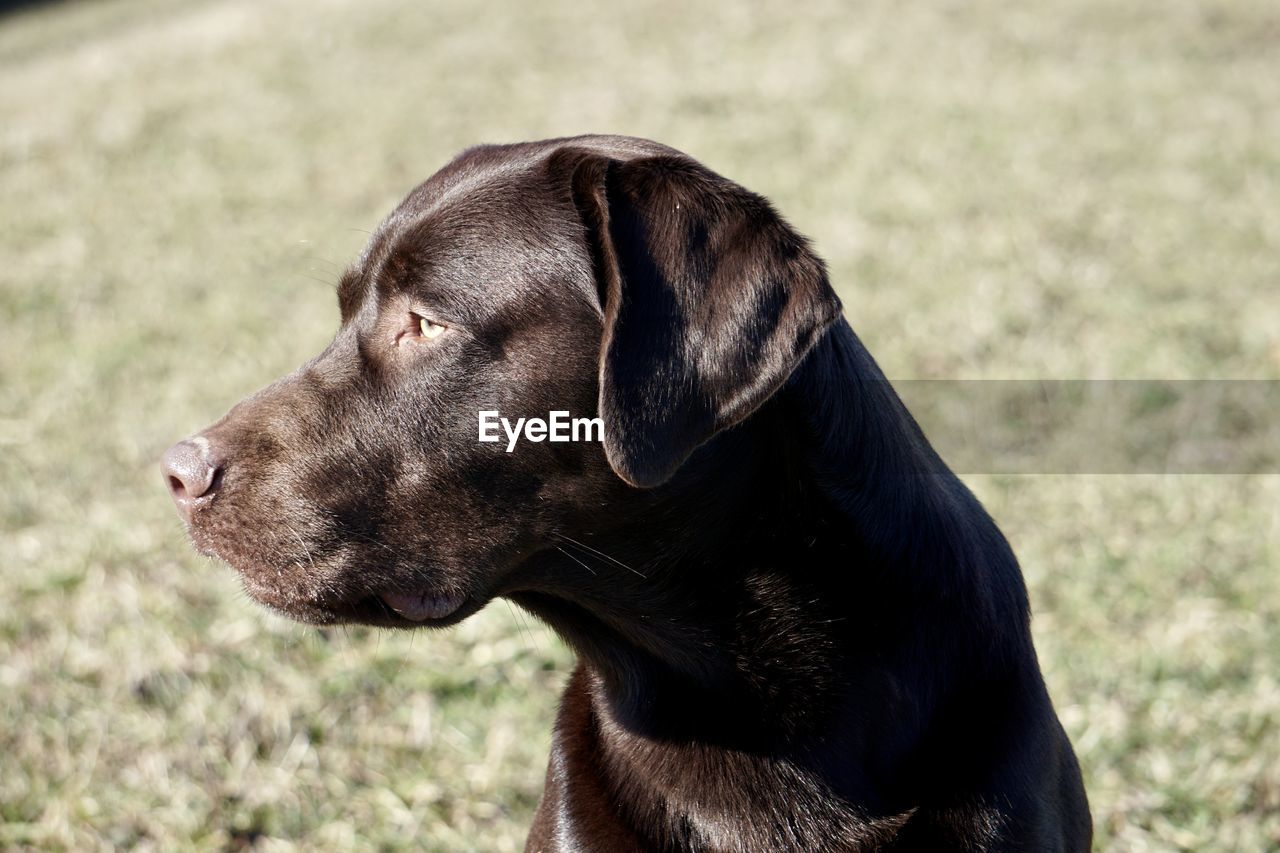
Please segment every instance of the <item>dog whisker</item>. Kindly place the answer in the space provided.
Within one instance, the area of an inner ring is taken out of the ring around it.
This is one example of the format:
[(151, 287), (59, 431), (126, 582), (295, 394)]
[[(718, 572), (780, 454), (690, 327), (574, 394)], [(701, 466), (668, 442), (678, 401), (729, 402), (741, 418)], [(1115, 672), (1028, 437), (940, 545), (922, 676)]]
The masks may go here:
[(629, 565), (611, 556), (588, 545), (559, 532), (555, 532), (553, 535), (586, 552), (624, 569), (642, 578), (647, 579), (646, 575)]
[(581, 560), (571, 554), (570, 552), (559, 546), (555, 546), (558, 551), (589, 571), (592, 575), (596, 575), (597, 572)]

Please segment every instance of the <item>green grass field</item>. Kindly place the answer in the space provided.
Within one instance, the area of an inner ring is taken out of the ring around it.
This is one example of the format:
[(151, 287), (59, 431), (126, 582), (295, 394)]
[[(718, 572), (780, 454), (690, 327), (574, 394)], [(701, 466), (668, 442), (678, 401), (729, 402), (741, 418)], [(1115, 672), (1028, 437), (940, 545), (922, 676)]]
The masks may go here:
[[(655, 0), (586, 8), (563, 0), (536, 3), (114, 0), (35, 7), (0, 19), (0, 848), (176, 848), (518, 850), (539, 794), (553, 710), (572, 657), (550, 633), (501, 602), (449, 633), (317, 632), (270, 618), (245, 599), (229, 569), (191, 554), (155, 467), (160, 451), (321, 347), (338, 321), (332, 284), (374, 225), (407, 190), (465, 145), (599, 130), (660, 138), (772, 198), (827, 258), (851, 321), (891, 378), (1280, 378), (1280, 7), (1270, 0), (851, 3), (688, 4)], [(1259, 851), (1280, 846), (1280, 476), (980, 476), (967, 478), (1017, 547), (1031, 587), (1041, 664), (1084, 767), (1101, 850)]]

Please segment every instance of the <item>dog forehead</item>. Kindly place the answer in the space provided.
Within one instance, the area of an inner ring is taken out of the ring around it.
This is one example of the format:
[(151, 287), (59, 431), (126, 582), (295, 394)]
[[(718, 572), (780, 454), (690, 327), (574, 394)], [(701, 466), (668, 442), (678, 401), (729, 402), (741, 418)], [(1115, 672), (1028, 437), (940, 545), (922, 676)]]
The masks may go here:
[(674, 149), (647, 139), (623, 136), (593, 134), (520, 143), (476, 145), (466, 149), (411, 191), (388, 219), (388, 223), (420, 216), (455, 199), (476, 193), (497, 192), (514, 188), (526, 190), (549, 189), (545, 165), (551, 156), (564, 148), (585, 151), (614, 160), (630, 160), (647, 156), (671, 155), (684, 156)]
[(519, 269), (525, 256), (552, 246), (564, 251), (562, 228), (555, 226), (554, 200), (526, 170), (510, 169), (457, 175), (445, 186), (432, 186), (435, 176), (411, 193), (374, 231), (359, 258), (345, 273), (339, 285), (339, 302), (351, 313), (375, 293), (383, 297), (399, 292), (413, 291), (437, 279), (468, 280), (468, 289), (480, 291), (508, 276), (495, 274)]
[(394, 255), (412, 254), (444, 240), (456, 242), (491, 236), (498, 237), (504, 233), (526, 227), (531, 214), (545, 206), (546, 187), (538, 185), (528, 164), (507, 162), (504, 167), (478, 167), (462, 171), (449, 166), (413, 190), (379, 226), (366, 250), (366, 266), (375, 267)]
[(526, 192), (532, 189), (536, 159), (519, 153), (514, 147), (489, 147), (469, 149), (414, 188), (388, 218), (386, 224), (393, 226), (401, 222), (413, 220), (479, 198), (489, 201), (497, 201), (511, 196), (513, 192)]
[(621, 161), (647, 156), (679, 154), (675, 150), (649, 140), (624, 136), (590, 135), (523, 143), (475, 146), (464, 151), (421, 184), (414, 188), (377, 228), (359, 258), (339, 283), (339, 303), (354, 311), (371, 289), (386, 294), (426, 280), (425, 272), (488, 273), (486, 280), (473, 283), (477, 290), (491, 290), (491, 285), (517, 281), (528, 271), (555, 269), (559, 279), (591, 277), (590, 258), (574, 249), (582, 242), (582, 226), (567, 184), (548, 171), (548, 158), (567, 147)]
[(381, 294), (413, 289), (434, 283), (464, 285), (471, 290), (491, 293), (504, 284), (527, 285), (541, 278), (549, 258), (563, 264), (575, 254), (583, 254), (582, 269), (587, 269), (585, 253), (574, 252), (580, 227), (569, 198), (559, 199), (541, 182), (530, 180), (524, 175), (503, 175), (483, 180), (464, 190), (449, 193), (424, 210), (389, 224), (382, 242), (368, 266), (369, 279)]
[(548, 159), (559, 150), (571, 148), (618, 160), (679, 152), (646, 139), (607, 135), (586, 135), (512, 144), (480, 145), (468, 148), (412, 190), (375, 231), (362, 256), (360, 267), (371, 271), (393, 251), (412, 250), (421, 246), (432, 233), (443, 232), (459, 238), (477, 234), (496, 238), (514, 233), (526, 242), (536, 235), (529, 232), (545, 231), (548, 219), (572, 210), (568, 186), (560, 186), (547, 169)]

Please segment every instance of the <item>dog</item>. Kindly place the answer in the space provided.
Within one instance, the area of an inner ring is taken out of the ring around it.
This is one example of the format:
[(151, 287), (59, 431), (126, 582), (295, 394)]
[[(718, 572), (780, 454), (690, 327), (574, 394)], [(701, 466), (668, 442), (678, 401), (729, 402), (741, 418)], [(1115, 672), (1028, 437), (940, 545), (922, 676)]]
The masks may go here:
[[(324, 352), (164, 454), (163, 472), (196, 549), (232, 564), (252, 599), (300, 621), (408, 628), (450, 626), (502, 596), (549, 624), (578, 655), (557, 715), (544, 792), (525, 847), (530, 851), (1088, 851), (1092, 827), (1077, 759), (1051, 704), (1032, 644), (1026, 589), (1013, 551), (982, 506), (937, 455), (845, 320), (821, 259), (765, 200), (668, 146), (629, 137), (587, 136), (468, 149), (410, 193), (378, 229), (337, 287), (342, 325)], [(597, 419), (604, 429), (586, 441), (484, 440), (484, 413), (530, 422), (556, 412)]]

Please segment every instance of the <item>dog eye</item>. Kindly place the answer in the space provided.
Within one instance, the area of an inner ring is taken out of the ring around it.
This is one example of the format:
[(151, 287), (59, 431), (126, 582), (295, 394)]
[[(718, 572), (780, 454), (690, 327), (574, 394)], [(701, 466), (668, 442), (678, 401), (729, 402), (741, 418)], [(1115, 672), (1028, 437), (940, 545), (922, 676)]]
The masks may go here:
[(410, 314), (407, 326), (397, 337), (397, 341), (401, 343), (412, 340), (432, 341), (441, 336), (449, 327), (417, 314)]
[(436, 323), (425, 317), (420, 317), (418, 325), (419, 333), (421, 337), (429, 340), (437, 338), (446, 331), (447, 327), (443, 325)]

